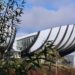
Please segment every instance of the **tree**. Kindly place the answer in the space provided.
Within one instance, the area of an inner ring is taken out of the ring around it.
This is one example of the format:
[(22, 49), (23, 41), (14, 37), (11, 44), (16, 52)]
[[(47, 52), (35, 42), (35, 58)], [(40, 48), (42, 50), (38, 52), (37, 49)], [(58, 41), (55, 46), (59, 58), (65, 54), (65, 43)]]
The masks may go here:
[(40, 68), (41, 70), (42, 66), (47, 65), (48, 65), (50, 71), (51, 67), (51, 65), (55, 64), (56, 62), (60, 57), (59, 53), (54, 47), (53, 49), (53, 45), (52, 42), (48, 41), (47, 42), (43, 47), (43, 48), (34, 52), (30, 53), (26, 53), (25, 57), (23, 59), (21, 67), (26, 71), (24, 72), (27, 72), (32, 69), (33, 69), (37, 70), (35, 69)]
[(23, 8), (25, 3), (24, 0), (0, 0), (0, 52), (2, 57), (4, 53), (8, 51), (10, 51), (10, 50), (12, 47), (16, 34), (16, 27), (17, 23), (20, 23), (20, 19), (18, 18), (20, 18), (22, 13), (23, 13)]

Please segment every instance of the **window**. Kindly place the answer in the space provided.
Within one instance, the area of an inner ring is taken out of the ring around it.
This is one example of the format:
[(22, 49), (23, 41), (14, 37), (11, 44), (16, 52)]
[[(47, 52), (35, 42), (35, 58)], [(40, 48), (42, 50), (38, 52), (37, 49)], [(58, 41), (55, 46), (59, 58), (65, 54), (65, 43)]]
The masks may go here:
[(36, 37), (36, 35), (34, 35), (32, 36), (18, 40), (17, 41), (17, 49), (22, 51), (23, 50), (28, 49), (26, 48), (30, 47), (30, 44), (31, 46), (34, 41)]

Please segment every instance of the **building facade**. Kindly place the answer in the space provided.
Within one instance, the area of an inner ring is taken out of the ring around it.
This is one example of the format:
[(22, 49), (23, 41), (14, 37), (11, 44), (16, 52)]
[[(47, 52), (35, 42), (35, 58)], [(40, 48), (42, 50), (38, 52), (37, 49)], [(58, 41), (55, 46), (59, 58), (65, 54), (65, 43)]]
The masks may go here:
[(53, 48), (56, 48), (60, 54), (62, 56), (66, 55), (74, 51), (75, 49), (75, 25), (71, 24), (73, 25), (66, 25), (62, 26), (54, 27), (44, 30), (29, 34), (24, 36), (17, 39), (16, 40), (14, 44), (14, 49), (21, 51), (21, 52), (23, 56), (25, 52), (29, 52), (30, 53), (38, 50), (42, 48), (47, 41), (52, 41), (50, 42), (54, 45)]

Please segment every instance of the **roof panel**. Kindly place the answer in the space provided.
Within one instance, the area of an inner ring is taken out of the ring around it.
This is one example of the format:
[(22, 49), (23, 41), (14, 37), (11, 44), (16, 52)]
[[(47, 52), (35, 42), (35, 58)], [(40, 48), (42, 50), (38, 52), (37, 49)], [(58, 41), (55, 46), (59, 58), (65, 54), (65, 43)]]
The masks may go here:
[(32, 52), (36, 50), (42, 46), (42, 45), (46, 40), (49, 34), (51, 29), (49, 29), (41, 31), (36, 41), (32, 47), (31, 46), (30, 52)]
[[(68, 40), (69, 42), (69, 38), (71, 35), (71, 33), (73, 29), (73, 25), (69, 25), (68, 29), (65, 36), (63, 40), (59, 46), (58, 48), (62, 49), (65, 44), (66, 46), (67, 42)], [(61, 34), (62, 34), (62, 33), (61, 32)]]
[(54, 29), (53, 27), (50, 35), (48, 39), (48, 41), (50, 41), (54, 42), (54, 41), (56, 38), (59, 32), (60, 28), (61, 27), (55, 27)]
[(61, 26), (61, 29), (59, 34), (55, 42), (54, 43), (55, 47), (56, 46), (59, 44), (63, 37), (67, 28), (67, 26)]
[(72, 34), (69, 40), (65, 46), (62, 48), (64, 49), (68, 47), (69, 48), (74, 40), (75, 36), (75, 27), (74, 25), (74, 29)]
[(38, 34), (38, 32), (34, 32), (34, 33), (27, 34), (27, 35), (16, 38), (15, 40), (20, 40), (28, 37), (33, 36)]

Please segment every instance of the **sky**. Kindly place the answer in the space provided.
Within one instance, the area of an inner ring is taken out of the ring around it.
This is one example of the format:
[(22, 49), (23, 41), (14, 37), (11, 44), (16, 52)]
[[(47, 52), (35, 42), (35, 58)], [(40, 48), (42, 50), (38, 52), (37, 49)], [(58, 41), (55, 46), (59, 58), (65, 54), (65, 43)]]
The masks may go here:
[(26, 35), (26, 34), (34, 32), (45, 29), (56, 26), (64, 25), (69, 24), (75, 24), (75, 0), (25, 0), (26, 2), (24, 10), (23, 9), (24, 14), (22, 14), (21, 20), (22, 20), (20, 25), (18, 25), (17, 36), (17, 37), (19, 36)]

